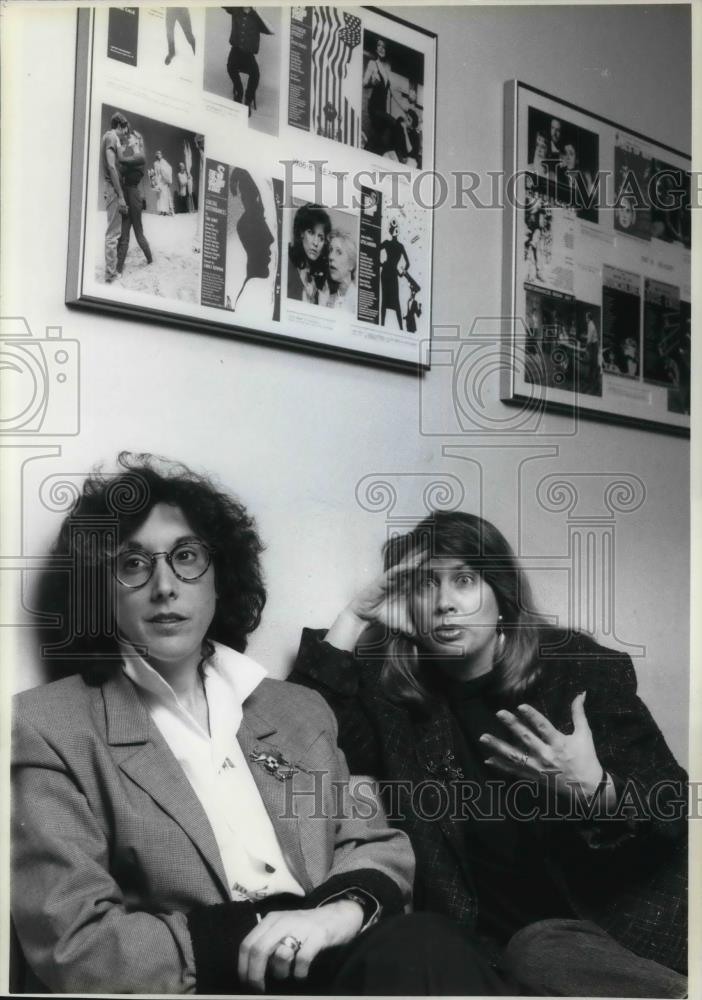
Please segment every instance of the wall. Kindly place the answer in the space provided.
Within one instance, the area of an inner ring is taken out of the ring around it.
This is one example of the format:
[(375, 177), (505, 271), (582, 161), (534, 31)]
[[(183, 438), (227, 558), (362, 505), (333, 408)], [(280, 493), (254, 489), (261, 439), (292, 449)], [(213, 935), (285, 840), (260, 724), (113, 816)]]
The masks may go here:
[[(451, 475), (465, 492), (465, 509), (482, 510), (514, 540), (521, 526), (521, 550), (530, 562), (546, 556), (534, 579), (540, 604), (563, 619), (567, 618), (567, 524), (563, 514), (548, 513), (536, 502), (536, 484), (546, 473), (631, 473), (645, 482), (646, 500), (636, 512), (616, 515), (615, 644), (642, 643), (646, 654), (635, 660), (641, 688), (675, 751), (685, 759), (688, 688), (688, 441), (584, 421), (574, 439), (557, 439), (561, 418), (548, 415), (536, 445), (556, 445), (558, 453), (520, 465), (528, 453), (495, 436), (468, 443), (448, 436), (455, 423), (449, 369), (437, 366), (423, 379), (375, 368), (66, 309), (63, 304), (73, 95), (74, 12), (26, 8), (2, 12), (12, 30), (13, 87), (6, 94), (5, 285), (4, 315), (25, 315), (36, 333), (53, 324), (81, 343), (81, 432), (24, 464), (22, 506), (10, 512), (25, 555), (43, 553), (60, 520), (38, 498), (40, 484), (49, 474), (84, 473), (98, 460), (111, 460), (119, 449), (151, 450), (215, 472), (255, 513), (268, 548), (264, 559), (270, 593), (264, 621), (249, 649), (274, 675), (285, 675), (302, 625), (327, 625), (356, 587), (376, 573), (388, 515), (358, 501), (355, 488), (371, 473), (391, 483), (399, 498), (390, 516), (415, 520), (424, 513), (423, 490), (431, 482)], [(690, 149), (690, 8), (665, 5), (654, 7), (413, 7), (392, 12), (438, 32), (437, 169), (499, 171), (502, 161), (502, 85), (515, 77), (682, 149)], [(501, 212), (442, 208), (435, 216), (434, 324), (468, 331), (474, 317), (500, 315)], [(42, 676), (26, 629), (20, 631), (16, 689), (38, 682)], [(4, 448), (6, 483), (18, 484), (27, 452)], [(601, 481), (591, 476), (581, 502), (591, 512), (601, 500)], [(487, 381), (485, 403), (488, 416), (503, 413), (494, 380)], [(443, 446), (463, 444), (459, 457), (442, 454)], [(24, 597), (31, 606), (30, 579)]]

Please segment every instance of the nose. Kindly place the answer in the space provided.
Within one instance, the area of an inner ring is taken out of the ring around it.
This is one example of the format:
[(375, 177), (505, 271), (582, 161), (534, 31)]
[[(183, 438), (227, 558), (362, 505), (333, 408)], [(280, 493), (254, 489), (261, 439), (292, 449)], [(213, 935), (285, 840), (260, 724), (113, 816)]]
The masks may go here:
[(178, 589), (179, 581), (166, 560), (165, 555), (159, 554), (156, 561), (150, 583), (152, 600), (159, 600), (175, 595)]
[(442, 581), (439, 586), (436, 593), (436, 609), (439, 614), (445, 614), (457, 611), (455, 597), (451, 584), (447, 581)]

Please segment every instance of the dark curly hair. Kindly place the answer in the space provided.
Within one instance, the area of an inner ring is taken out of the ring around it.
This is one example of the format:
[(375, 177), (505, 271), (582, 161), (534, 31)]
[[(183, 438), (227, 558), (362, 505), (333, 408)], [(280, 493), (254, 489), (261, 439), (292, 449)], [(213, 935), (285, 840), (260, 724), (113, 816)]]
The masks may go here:
[[(293, 242), (289, 244), (289, 256), (291, 264), (297, 268), (308, 268), (313, 279), (320, 289), (327, 275), (328, 259), (328, 238), (332, 227), (330, 217), (326, 209), (319, 205), (313, 204), (306, 204), (299, 207), (295, 214), (293, 222)], [(305, 232), (309, 230), (314, 230), (317, 225), (321, 225), (324, 231), (325, 241), (317, 261), (310, 261), (305, 253), (302, 240)]]
[(120, 453), (118, 459), (119, 473), (105, 475), (98, 469), (84, 481), (82, 491), (61, 526), (52, 554), (65, 564), (61, 570), (48, 570), (39, 584), (39, 611), (49, 616), (40, 631), (43, 656), (59, 676), (81, 671), (86, 679), (98, 684), (121, 661), (114, 615), (116, 583), (111, 572), (112, 555), (143, 524), (156, 504), (164, 503), (179, 507), (195, 533), (212, 548), (218, 601), (206, 640), (218, 641), (242, 653), (246, 649), (248, 635), (258, 627), (267, 597), (259, 558), (263, 548), (253, 520), (239, 501), (219, 488), (208, 477), (196, 474), (185, 465), (147, 454)]

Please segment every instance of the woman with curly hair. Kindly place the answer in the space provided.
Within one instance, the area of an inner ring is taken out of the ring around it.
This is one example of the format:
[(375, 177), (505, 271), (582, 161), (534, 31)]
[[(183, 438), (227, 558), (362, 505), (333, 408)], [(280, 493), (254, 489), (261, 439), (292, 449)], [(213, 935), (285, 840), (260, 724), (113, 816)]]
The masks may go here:
[[(333, 715), (317, 694), (265, 677), (265, 670), (244, 654), (249, 634), (258, 626), (266, 598), (259, 560), (262, 546), (252, 518), (235, 498), (181, 465), (122, 454), (117, 475), (91, 475), (61, 529), (54, 553), (61, 566), (62, 585), (44, 588), (45, 606), (65, 625), (61, 656), (81, 672), (16, 696), (13, 757), (13, 922), (28, 970), (22, 992), (106, 993), (247, 993), (251, 991), (372, 994), (451, 993), (469, 993), (495, 992), (493, 971), (440, 919), (402, 915), (412, 883), (413, 859), (405, 834), (390, 829), (381, 814), (359, 813), (336, 741)], [(438, 952), (442, 970), (437, 979), (430, 962)], [(403, 967), (398, 957), (408, 951), (414, 959)]]
[(636, 695), (636, 678), (629, 656), (601, 647), (587, 635), (550, 628), (535, 610), (527, 578), (507, 541), (493, 524), (470, 513), (439, 511), (385, 545), (385, 573), (353, 597), (326, 634), (305, 630), (292, 679), (322, 693), (338, 716), (340, 744), (353, 772), (381, 779), (389, 817), (410, 836), (417, 857), (414, 908), (447, 914), (468, 934), (478, 934), (517, 989), (529, 995), (679, 997), (686, 995), (686, 864), (685, 779), (649, 712)]
[(328, 239), (331, 229), (331, 221), (328, 213), (323, 207), (312, 204), (302, 206), (296, 211), (293, 222), (293, 240), (288, 249), (289, 256), (287, 294), (290, 299), (317, 304), (320, 291), (324, 286), (328, 276)]

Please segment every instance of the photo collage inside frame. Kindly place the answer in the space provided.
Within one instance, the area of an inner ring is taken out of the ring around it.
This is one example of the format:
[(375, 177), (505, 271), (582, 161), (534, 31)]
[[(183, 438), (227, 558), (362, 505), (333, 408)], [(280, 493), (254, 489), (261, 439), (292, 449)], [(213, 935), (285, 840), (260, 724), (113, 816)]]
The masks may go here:
[[(388, 16), (361, 7), (166, 7), (97, 8), (80, 12), (86, 108), (82, 150), (73, 160), (82, 166), (79, 268), (67, 301), (146, 315), (155, 312), (220, 332), (238, 331), (410, 365), (429, 365), (432, 213), (421, 200), (420, 174), (434, 166), (435, 36)], [(117, 171), (125, 202), (120, 205), (110, 171)]]
[(657, 422), (680, 428), (690, 427), (690, 302), (691, 298), (690, 223), (690, 158), (518, 83), (516, 102), (516, 150), (511, 161), (518, 180), (513, 210), (513, 301), (523, 344), (523, 370), (516, 375), (515, 389), (523, 396), (538, 388), (548, 402), (571, 405), (636, 422)]

